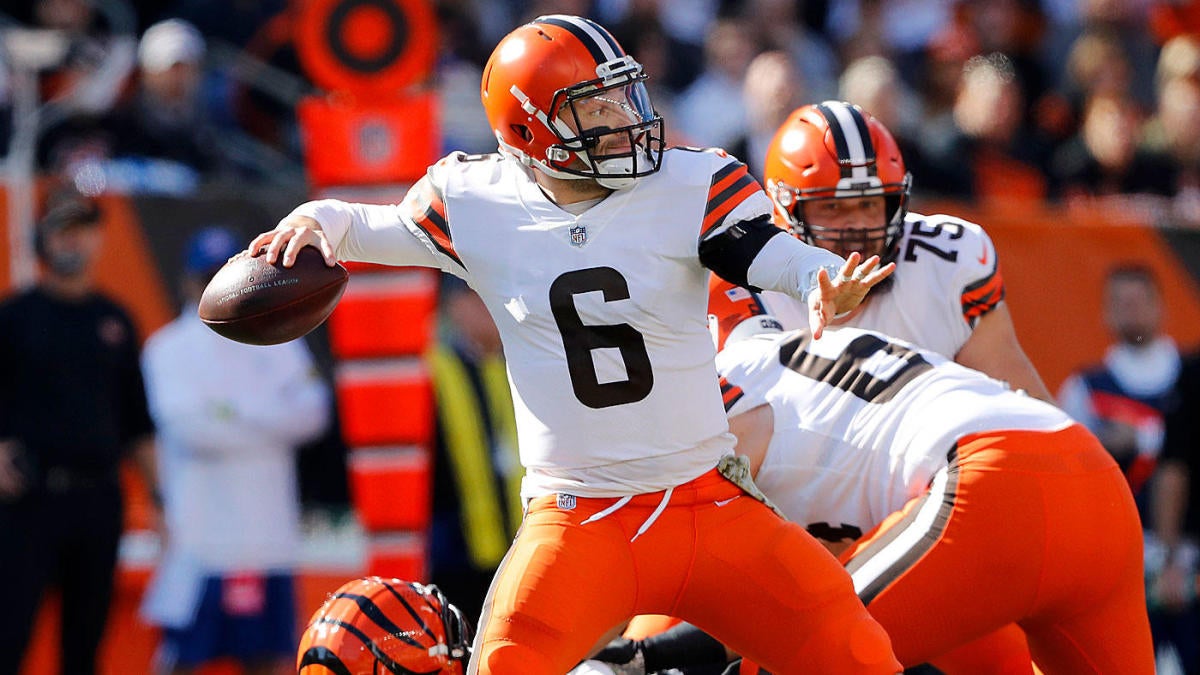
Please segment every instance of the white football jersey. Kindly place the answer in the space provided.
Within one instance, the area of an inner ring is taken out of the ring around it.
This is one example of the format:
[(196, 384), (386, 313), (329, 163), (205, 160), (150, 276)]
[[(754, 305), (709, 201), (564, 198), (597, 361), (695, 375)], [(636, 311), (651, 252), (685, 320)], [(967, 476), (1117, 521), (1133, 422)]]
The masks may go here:
[[(861, 310), (840, 324), (875, 330), (917, 344), (953, 359), (967, 341), (978, 319), (992, 309), (1003, 299), (1005, 290), (994, 247), (989, 237), (979, 225), (946, 215), (924, 215), (909, 212), (906, 217), (891, 288), (870, 292)], [(767, 312), (776, 317), (786, 329), (809, 329), (807, 306), (779, 293), (764, 291), (761, 296)]]
[[(522, 493), (528, 497), (557, 492), (581, 496), (613, 496), (657, 491), (683, 483), (709, 470), (733, 449), (713, 364), (714, 348), (707, 329), (707, 270), (699, 263), (699, 240), (737, 222), (768, 216), (772, 205), (742, 164), (722, 152), (675, 149), (665, 152), (662, 169), (575, 216), (548, 199), (522, 164), (500, 155), (450, 155), (435, 165), (398, 206), (372, 206), (329, 201), (311, 202), (293, 211), (319, 220), (341, 258), (389, 264), (435, 266), (465, 279), (482, 297), (501, 333), (516, 412), (521, 460), (527, 470)], [(790, 274), (769, 276), (750, 265), (751, 283), (780, 287), (780, 282), (814, 277), (817, 267), (838, 263), (841, 258), (814, 247), (792, 245), (790, 237), (775, 236), (758, 255), (785, 253)]]
[(1006, 385), (937, 354), (875, 332), (840, 326), (814, 341), (806, 331), (773, 332), (729, 342), (716, 359), (731, 416), (768, 403), (774, 415), (774, 434), (755, 481), (787, 516), (827, 539), (857, 538), (926, 489), (935, 472), (947, 465), (948, 454), (960, 437), (975, 432), (1006, 429), (1061, 429), (1073, 421), (1057, 407), (1009, 390)]

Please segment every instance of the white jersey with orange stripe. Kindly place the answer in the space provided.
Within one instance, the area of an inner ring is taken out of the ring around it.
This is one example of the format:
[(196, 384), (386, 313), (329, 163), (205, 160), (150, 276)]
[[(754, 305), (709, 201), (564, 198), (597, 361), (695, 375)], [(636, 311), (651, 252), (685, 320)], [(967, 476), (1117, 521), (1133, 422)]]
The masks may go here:
[(820, 268), (843, 264), (838, 256), (775, 233), (769, 222), (771, 203), (741, 163), (721, 151), (667, 150), (660, 169), (575, 216), (549, 200), (523, 165), (506, 156), (454, 154), (437, 163), (398, 206), (372, 206), (327, 200), (302, 205), (294, 213), (312, 216), (321, 223), (340, 258), (389, 264), (435, 266), (463, 278), (479, 293), (500, 330), (516, 409), (521, 461), (527, 471), (522, 494), (529, 497), (555, 492), (588, 497), (620, 496), (661, 490), (688, 481), (710, 469), (733, 448), (713, 364), (714, 348), (706, 326), (707, 270), (700, 262), (701, 239), (718, 236), (735, 224), (757, 220), (763, 243), (752, 249), (731, 246), (751, 284), (803, 294)]
[(1058, 430), (1074, 422), (1057, 407), (1008, 389), (1004, 383), (957, 364), (936, 353), (876, 332), (847, 327), (828, 329), (820, 340), (813, 341), (806, 331), (774, 332), (729, 342), (716, 359), (730, 414), (734, 415), (768, 403), (774, 415), (774, 433), (755, 481), (788, 517), (808, 527), (815, 536), (834, 541), (857, 538), (926, 489), (935, 472), (947, 465), (948, 455), (959, 438), (975, 432), (1011, 429)]
[[(911, 342), (953, 358), (968, 340), (978, 319), (991, 310), (1003, 299), (1005, 290), (994, 245), (981, 226), (952, 216), (909, 213), (905, 219), (904, 233), (898, 244), (897, 267), (890, 287), (873, 291), (859, 309), (840, 324), (875, 330)], [(808, 329), (808, 315), (806, 306), (778, 293), (767, 291), (761, 295), (767, 311), (778, 319), (786, 329)]]

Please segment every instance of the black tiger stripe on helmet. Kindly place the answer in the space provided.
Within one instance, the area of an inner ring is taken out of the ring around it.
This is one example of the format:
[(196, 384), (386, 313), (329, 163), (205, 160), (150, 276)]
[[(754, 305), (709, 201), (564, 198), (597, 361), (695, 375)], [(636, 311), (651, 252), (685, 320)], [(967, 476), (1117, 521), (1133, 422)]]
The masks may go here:
[[(335, 593), (332, 598), (340, 598), (350, 600), (356, 604), (360, 612), (387, 633), (404, 642), (415, 647), (426, 647), (413, 638), (385, 614), (383, 610), (370, 599), (362, 595), (347, 593)], [(433, 633), (413, 609), (410, 604), (389, 585), (385, 584), (388, 589), (400, 601), (422, 630), (429, 637), (434, 638)]]
[(297, 671), (311, 675), (462, 675), (469, 654), (470, 628), (460, 611), (451, 604), (436, 586), (376, 577), (367, 577), (348, 582), (332, 593), (310, 621), (301, 638), (298, 652)]
[[(389, 673), (397, 675), (419, 675), (405, 668), (397, 663), (381, 650), (377, 643), (356, 626), (352, 624), (341, 620), (330, 618), (322, 618), (317, 623), (336, 626), (362, 641), (365, 648), (374, 656), (378, 663), (388, 669)], [(322, 647), (311, 647), (302, 657), (299, 665), (300, 669), (307, 665), (321, 665), (339, 674), (354, 675), (350, 670), (333, 651)], [(393, 633), (392, 637), (402, 637)]]

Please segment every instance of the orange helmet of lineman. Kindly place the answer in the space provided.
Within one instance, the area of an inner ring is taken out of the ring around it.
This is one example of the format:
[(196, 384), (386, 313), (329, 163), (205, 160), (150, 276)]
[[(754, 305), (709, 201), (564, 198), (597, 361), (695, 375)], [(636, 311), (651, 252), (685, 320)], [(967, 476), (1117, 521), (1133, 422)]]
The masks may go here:
[[(768, 149), (764, 174), (765, 187), (775, 206), (776, 222), (807, 243), (822, 247), (844, 256), (857, 250), (865, 257), (880, 255), (882, 265), (895, 259), (906, 213), (911, 181), (896, 141), (883, 124), (857, 106), (845, 102), (827, 101), (802, 107), (793, 112), (777, 131)], [(881, 221), (848, 227), (832, 227), (817, 223), (816, 214), (805, 212), (820, 200), (851, 200), (876, 196), (884, 197)]]
[(469, 657), (471, 636), (468, 622), (435, 586), (377, 577), (367, 577), (348, 582), (334, 592), (311, 619), (300, 641), (297, 660), (298, 675), (398, 675), (421, 674), (463, 675)]
[(782, 324), (773, 316), (768, 314), (758, 293), (728, 282), (715, 275), (710, 275), (709, 292), (708, 317), (709, 328), (718, 352), (727, 345), (755, 334), (783, 331)]
[(620, 189), (660, 169), (663, 146), (663, 120), (652, 108), (644, 83), (646, 76), (641, 65), (625, 52), (608, 31), (595, 22), (576, 16), (547, 14), (517, 28), (500, 41), (485, 66), (481, 86), (481, 100), (502, 151), (550, 176), (567, 179), (592, 179), (610, 189)]

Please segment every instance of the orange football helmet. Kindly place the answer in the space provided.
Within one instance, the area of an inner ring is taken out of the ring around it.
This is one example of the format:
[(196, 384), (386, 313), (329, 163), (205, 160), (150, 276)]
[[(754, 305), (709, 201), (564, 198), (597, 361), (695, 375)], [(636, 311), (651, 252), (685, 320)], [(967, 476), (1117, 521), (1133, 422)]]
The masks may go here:
[(481, 85), (481, 99), (501, 150), (553, 177), (573, 179), (590, 178), (613, 190), (628, 186), (636, 179), (659, 170), (663, 151), (663, 120), (652, 108), (644, 83), (646, 76), (641, 65), (625, 52), (608, 31), (595, 22), (576, 16), (548, 14), (518, 28), (501, 40), (485, 65)]
[[(859, 251), (864, 257), (879, 254), (883, 265), (895, 258), (907, 209), (911, 180), (897, 143), (883, 124), (856, 105), (837, 100), (802, 107), (793, 112), (777, 131), (768, 149), (764, 174), (766, 190), (775, 205), (776, 222), (807, 243), (832, 249), (843, 248)], [(846, 230), (816, 226), (805, 221), (804, 205), (814, 199), (857, 198), (877, 195), (885, 196), (885, 221), (877, 228)], [(864, 250), (863, 244), (875, 244), (874, 250)]]
[(388, 675), (430, 674), (463, 675), (469, 658), (471, 634), (469, 624), (458, 609), (451, 604), (435, 586), (377, 577), (365, 577), (346, 583), (334, 592), (313, 616), (300, 640), (297, 659), (298, 675)]
[(709, 328), (718, 351), (724, 349), (726, 345), (749, 336), (761, 333), (783, 331), (782, 324), (767, 312), (758, 293), (724, 280), (714, 274), (710, 276), (709, 291), (708, 318)]

